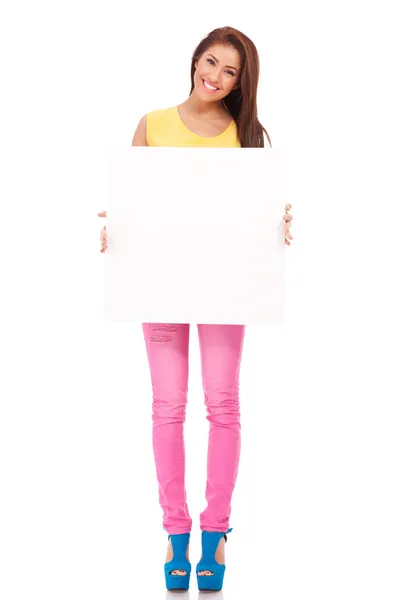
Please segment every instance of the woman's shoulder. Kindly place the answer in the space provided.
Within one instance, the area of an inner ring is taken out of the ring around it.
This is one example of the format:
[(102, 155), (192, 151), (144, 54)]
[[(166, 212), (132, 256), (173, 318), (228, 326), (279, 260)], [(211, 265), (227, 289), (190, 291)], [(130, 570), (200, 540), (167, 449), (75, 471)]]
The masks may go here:
[(160, 146), (173, 144), (173, 141), (176, 134), (176, 111), (175, 107), (167, 107), (165, 108), (160, 108), (150, 111), (146, 116), (146, 121), (147, 141), (149, 146)]
[(162, 118), (169, 115), (174, 109), (175, 111), (175, 107), (167, 107), (165, 108), (159, 108), (151, 111), (146, 114), (146, 117), (155, 118)]

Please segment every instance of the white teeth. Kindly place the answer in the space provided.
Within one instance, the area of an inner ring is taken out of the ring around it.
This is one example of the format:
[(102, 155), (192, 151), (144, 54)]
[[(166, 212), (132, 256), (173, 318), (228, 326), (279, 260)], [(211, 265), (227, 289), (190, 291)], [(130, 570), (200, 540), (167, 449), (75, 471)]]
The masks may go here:
[(205, 87), (211, 91), (216, 91), (218, 88), (213, 87), (209, 85), (206, 81), (203, 80), (204, 82)]

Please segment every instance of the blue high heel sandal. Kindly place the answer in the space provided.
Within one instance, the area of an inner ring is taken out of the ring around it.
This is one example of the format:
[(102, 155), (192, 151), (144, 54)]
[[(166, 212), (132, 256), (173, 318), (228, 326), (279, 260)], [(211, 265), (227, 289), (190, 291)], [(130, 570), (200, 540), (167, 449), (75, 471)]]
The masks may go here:
[[(208, 591), (220, 591), (222, 588), (226, 566), (218, 563), (215, 559), (215, 554), (219, 543), (222, 537), (225, 537), (225, 542), (227, 542), (227, 535), (225, 534), (232, 532), (232, 527), (226, 533), (220, 532), (214, 532), (202, 531), (202, 557), (196, 567), (196, 572), (199, 590)], [(213, 573), (213, 575), (199, 575), (197, 574), (202, 571), (209, 571)]]
[[(191, 570), (191, 563), (187, 560), (186, 555), (187, 548), (189, 543), (190, 533), (185, 533), (181, 534), (172, 534), (168, 536), (168, 540), (171, 539), (173, 554), (172, 560), (164, 564), (165, 577), (167, 590), (188, 590)], [(182, 570), (186, 571), (186, 575), (171, 574), (175, 570)]]

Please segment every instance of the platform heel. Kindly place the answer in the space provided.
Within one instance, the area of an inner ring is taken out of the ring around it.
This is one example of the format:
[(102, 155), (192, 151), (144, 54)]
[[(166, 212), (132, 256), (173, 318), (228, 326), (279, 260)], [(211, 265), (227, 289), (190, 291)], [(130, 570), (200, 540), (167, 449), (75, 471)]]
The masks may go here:
[[(189, 543), (190, 533), (185, 533), (181, 534), (172, 534), (168, 536), (168, 540), (171, 539), (173, 554), (172, 560), (164, 564), (165, 577), (167, 590), (188, 590), (189, 586), (191, 569), (191, 564), (186, 557), (187, 548)], [(187, 574), (183, 575), (172, 574), (173, 570), (185, 570)]]
[[(220, 532), (214, 532), (202, 531), (202, 557), (196, 567), (196, 572), (199, 591), (219, 591), (223, 588), (223, 583), (226, 566), (218, 563), (215, 559), (215, 554), (219, 543), (222, 537), (225, 537), (225, 542), (227, 542), (227, 534), (231, 532), (233, 528), (230, 528), (226, 533)], [(199, 575), (197, 574), (202, 571), (209, 571), (213, 573), (213, 575)]]

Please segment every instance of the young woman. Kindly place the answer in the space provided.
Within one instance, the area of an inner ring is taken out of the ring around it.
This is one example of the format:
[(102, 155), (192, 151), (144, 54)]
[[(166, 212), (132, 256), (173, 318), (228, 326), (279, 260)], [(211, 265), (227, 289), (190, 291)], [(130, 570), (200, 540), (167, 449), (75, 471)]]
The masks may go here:
[[(132, 146), (264, 147), (264, 133), (271, 146), (270, 137), (257, 118), (257, 91), (259, 75), (259, 57), (255, 45), (246, 35), (230, 27), (223, 27), (210, 32), (199, 44), (192, 55), (190, 95), (182, 104), (150, 112), (141, 119), (134, 134)], [(245, 326), (198, 324), (198, 331), (201, 355), (203, 384), (209, 429), (206, 494), (207, 506), (200, 516), (200, 528), (202, 532), (202, 555), (196, 569), (199, 590), (222, 590), (225, 567), (224, 545), (228, 538), (232, 496), (238, 472), (241, 438), (239, 403), (239, 376)], [(153, 445), (159, 492), (159, 501), (163, 511), (163, 527), (169, 534), (166, 561), (164, 567), (167, 589), (188, 589), (191, 570), (188, 551), (192, 522), (186, 500), (185, 477), (184, 425), (188, 390), (188, 366), (189, 324), (166, 324), (142, 323), (153, 389)], [(290, 245), (291, 205), (285, 205), (285, 243)], [(107, 249), (106, 226), (101, 231), (102, 253)], [(104, 210), (99, 216), (107, 216)]]

